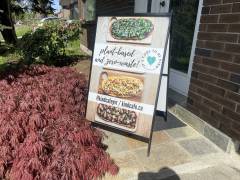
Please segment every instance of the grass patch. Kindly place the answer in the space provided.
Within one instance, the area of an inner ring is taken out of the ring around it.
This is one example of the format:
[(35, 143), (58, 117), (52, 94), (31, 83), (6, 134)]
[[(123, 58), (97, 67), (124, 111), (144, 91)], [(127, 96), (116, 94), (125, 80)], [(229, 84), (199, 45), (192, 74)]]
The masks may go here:
[(5, 58), (2, 56), (0, 56), (0, 65), (4, 64), (5, 62), (6, 64), (6, 58)]
[(32, 30), (33, 29), (29, 26), (25, 25), (21, 25), (19, 26), (15, 26), (17, 37), (23, 36), (23, 35)]
[[(17, 37), (21, 37), (22, 36), (26, 33), (32, 30), (31, 26), (23, 25), (17, 25), (19, 26), (15, 26), (16, 33)], [(3, 40), (2, 34), (0, 32), (0, 40)]]
[(0, 65), (1, 65), (8, 62), (14, 62), (18, 61), (23, 57), (16, 51), (12, 51), (14, 52), (9, 52), (2, 55), (0, 55)]
[(5, 44), (6, 43), (2, 43), (1, 45), (0, 43), (0, 65), (10, 62), (14, 62), (19, 61), (22, 57), (19, 53), (19, 51), (14, 46)]
[(18, 63), (22, 58), (22, 57), (19, 53), (15, 52), (8, 52), (10, 53), (6, 53), (2, 55), (0, 55), (0, 73), (4, 71), (5, 71), (5, 70), (10, 64), (14, 63)]

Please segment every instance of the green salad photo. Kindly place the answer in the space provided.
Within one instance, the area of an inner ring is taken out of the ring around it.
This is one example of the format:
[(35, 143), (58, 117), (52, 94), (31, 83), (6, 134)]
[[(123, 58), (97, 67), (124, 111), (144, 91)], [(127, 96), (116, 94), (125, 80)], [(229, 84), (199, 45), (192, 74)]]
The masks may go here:
[(153, 26), (152, 22), (148, 19), (140, 18), (129, 18), (125, 19), (119, 19), (114, 21), (111, 26), (110, 30), (113, 37), (113, 38), (121, 40), (141, 40), (146, 38), (152, 32), (154, 27)]

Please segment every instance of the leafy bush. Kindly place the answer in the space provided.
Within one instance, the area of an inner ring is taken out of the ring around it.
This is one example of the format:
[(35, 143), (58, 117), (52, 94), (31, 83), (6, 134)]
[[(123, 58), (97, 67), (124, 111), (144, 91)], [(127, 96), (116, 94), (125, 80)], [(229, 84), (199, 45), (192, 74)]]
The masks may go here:
[(118, 169), (105, 150), (105, 146), (102, 142), (103, 136), (102, 132), (92, 127), (84, 118), (86, 102), (87, 83), (83, 74), (76, 73), (70, 68), (55, 68), (37, 65), (39, 66), (31, 66), (27, 69), (24, 69), (17, 73), (9, 75), (4, 79), (0, 80), (0, 175), (0, 179), (22, 180), (33, 179), (46, 179), (50, 180), (59, 179), (96, 179), (102, 177), (107, 171), (112, 174), (116, 174)]
[(32, 33), (31, 32), (24, 35), (22, 38), (20, 46), (23, 56), (25, 61), (29, 64), (33, 63), (37, 58), (41, 60), (46, 64), (51, 64), (53, 60), (58, 57), (64, 55), (64, 40), (58, 36), (58, 34), (50, 29), (38, 29)]
[(53, 64), (55, 64), (59, 57), (65, 56), (65, 48), (67, 47), (67, 43), (72, 40), (80, 38), (80, 24), (76, 22), (70, 24), (66, 22), (62, 21), (56, 21), (52, 22), (44, 23), (43, 27), (37, 28), (34, 32), (30, 32), (24, 35), (22, 38), (20, 45), (20, 49), (27, 64), (30, 64), (37, 61), (43, 62), (43, 63), (48, 65)]
[(60, 26), (57, 26), (61, 29), (59, 30), (62, 31), (63, 36), (66, 36), (66, 40), (69, 41), (76, 40), (80, 38), (81, 28), (80, 28), (81, 26), (79, 21), (73, 21), (70, 23), (65, 23), (67, 22), (61, 23), (60, 22)]

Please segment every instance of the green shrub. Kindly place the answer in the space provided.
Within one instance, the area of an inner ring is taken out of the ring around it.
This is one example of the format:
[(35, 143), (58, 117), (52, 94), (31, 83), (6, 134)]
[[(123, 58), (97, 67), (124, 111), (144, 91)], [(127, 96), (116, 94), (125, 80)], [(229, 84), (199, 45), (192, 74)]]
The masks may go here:
[(24, 59), (27, 64), (31, 64), (35, 62), (41, 62), (48, 65), (55, 64), (58, 58), (64, 56), (65, 56), (65, 48), (66, 48), (69, 41), (80, 38), (80, 24), (78, 23), (72, 23), (70, 24), (66, 22), (62, 21), (55, 21), (51, 22), (45, 23), (42, 27), (38, 28), (33, 32), (26, 33), (22, 38), (20, 44), (20, 49), (23, 55)]

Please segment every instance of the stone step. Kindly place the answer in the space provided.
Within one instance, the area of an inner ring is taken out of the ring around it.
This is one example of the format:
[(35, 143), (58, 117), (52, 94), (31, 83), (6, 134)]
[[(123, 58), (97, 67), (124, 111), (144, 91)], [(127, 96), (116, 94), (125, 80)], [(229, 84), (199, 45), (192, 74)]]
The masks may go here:
[(166, 167), (159, 170), (160, 171), (155, 173), (153, 172), (146, 172), (139, 174), (138, 180), (181, 180), (216, 180), (214, 179), (223, 180), (239, 180), (240, 176), (240, 165), (239, 161), (234, 160), (230, 158), (224, 153), (220, 153), (216, 155), (212, 155), (208, 157), (202, 157), (202, 159), (179, 165), (171, 167)]
[(232, 141), (232, 139), (217, 129), (205, 122), (200, 118), (192, 113), (182, 106), (181, 106), (177, 104), (167, 110), (167, 111), (176, 117), (183, 122), (194, 128), (197, 131), (208, 139), (215, 144), (221, 149), (225, 152), (232, 153), (238, 149), (239, 145)]

